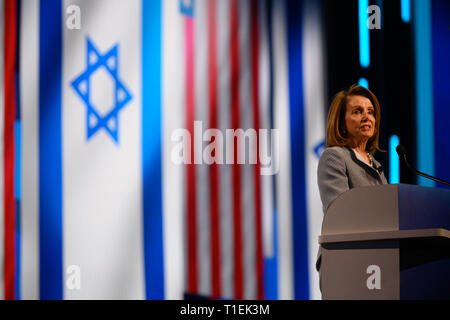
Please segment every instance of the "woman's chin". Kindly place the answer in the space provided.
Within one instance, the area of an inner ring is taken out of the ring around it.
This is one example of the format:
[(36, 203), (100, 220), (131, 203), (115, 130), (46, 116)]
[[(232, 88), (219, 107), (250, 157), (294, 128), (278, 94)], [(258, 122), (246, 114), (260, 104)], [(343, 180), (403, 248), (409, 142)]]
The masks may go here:
[(373, 137), (375, 135), (372, 133), (366, 132), (368, 133), (363, 133), (361, 134), (361, 138), (367, 140)]

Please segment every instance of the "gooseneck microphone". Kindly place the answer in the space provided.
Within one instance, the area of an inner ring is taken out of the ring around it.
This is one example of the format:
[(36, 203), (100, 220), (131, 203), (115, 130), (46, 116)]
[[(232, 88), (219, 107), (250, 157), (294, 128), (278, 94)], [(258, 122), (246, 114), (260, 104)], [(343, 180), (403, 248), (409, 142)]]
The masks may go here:
[(450, 186), (450, 183), (446, 181), (440, 179), (426, 174), (419, 171), (413, 168), (409, 163), (407, 159), (407, 154), (405, 148), (401, 145), (396, 146), (396, 151), (401, 161), (406, 165), (409, 170), (416, 174), (435, 181), (446, 185)]

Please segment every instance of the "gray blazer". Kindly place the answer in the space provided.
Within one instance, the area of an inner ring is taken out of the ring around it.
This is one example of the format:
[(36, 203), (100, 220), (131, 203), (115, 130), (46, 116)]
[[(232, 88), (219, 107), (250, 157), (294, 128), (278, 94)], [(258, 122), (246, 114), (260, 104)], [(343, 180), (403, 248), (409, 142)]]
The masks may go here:
[(353, 150), (347, 147), (338, 147), (336, 146), (325, 149), (320, 158), (318, 166), (318, 183), (320, 195), (323, 206), (323, 213), (325, 214), (330, 205), (339, 195), (348, 190), (357, 187), (387, 184), (387, 181), (384, 175), (382, 165), (374, 159), (374, 167), (371, 167), (357, 158)]
[[(352, 148), (335, 146), (327, 148), (322, 154), (318, 166), (318, 183), (320, 195), (323, 206), (324, 215), (332, 202), (341, 194), (350, 189), (358, 187), (387, 184), (388, 183), (384, 175), (382, 165), (374, 159), (374, 166), (371, 167), (357, 158)], [(316, 264), (317, 271), (320, 267), (320, 247)]]

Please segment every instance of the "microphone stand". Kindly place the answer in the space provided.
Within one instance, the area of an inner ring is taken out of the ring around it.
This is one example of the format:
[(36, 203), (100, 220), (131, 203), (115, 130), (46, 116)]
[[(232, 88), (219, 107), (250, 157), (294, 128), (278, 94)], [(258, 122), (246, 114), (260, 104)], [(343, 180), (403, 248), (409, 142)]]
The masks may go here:
[(406, 155), (402, 155), (404, 156), (400, 158), (412, 172), (416, 173), (416, 174), (424, 177), (430, 179), (448, 186), (450, 186), (450, 183), (446, 181), (440, 179), (429, 175), (421, 172), (413, 168), (408, 162), (406, 158)]

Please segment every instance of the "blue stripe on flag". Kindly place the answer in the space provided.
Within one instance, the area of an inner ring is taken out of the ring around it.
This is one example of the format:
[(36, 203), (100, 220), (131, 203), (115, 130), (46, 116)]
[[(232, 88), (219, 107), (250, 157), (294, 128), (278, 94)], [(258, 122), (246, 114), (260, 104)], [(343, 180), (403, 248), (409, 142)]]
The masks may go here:
[(16, 256), (15, 263), (16, 261), (15, 276), (15, 300), (20, 300), (21, 298), (21, 271), (20, 273), (21, 267), (21, 206), (21, 201), (16, 199), (15, 203), (16, 205), (16, 225), (15, 236)]
[(14, 197), (17, 201), (21, 199), (21, 165), (20, 167), (21, 161), (21, 122), (20, 120), (16, 118), (14, 122), (14, 142), (15, 148), (14, 163), (15, 161), (14, 168), (14, 187), (15, 191), (14, 193)]
[(21, 297), (20, 284), (21, 277), (20, 279), (21, 262), (20, 258), (21, 250), (21, 209), (20, 211), (21, 195), (20, 191), (21, 189), (21, 140), (21, 121), (16, 118), (14, 127), (15, 131), (15, 136), (14, 134), (15, 142), (15, 174), (14, 178), (15, 196), (16, 212), (15, 219), (16, 217), (15, 236), (15, 253), (16, 257), (15, 280), (15, 299), (19, 301)]
[(288, 20), (287, 24), (288, 28), (288, 57), (290, 112), (291, 166), (292, 209), (293, 219), (293, 239), (294, 281), (294, 299), (309, 299), (309, 282), (307, 224), (306, 189), (305, 162), (305, 150), (303, 90), (302, 73), (302, 17), (301, 2), (294, 0), (289, 0), (287, 10)]
[(62, 234), (62, 200), (61, 109), (62, 53), (62, 2), (58, 0), (40, 1), (40, 25), (39, 36), (40, 40), (39, 59), (39, 164), (39, 182), (40, 270), (40, 299), (63, 299), (63, 285)]
[[(274, 186), (273, 191), (273, 209), (272, 214), (273, 224), (272, 229), (273, 233), (273, 256), (268, 258), (266, 256), (264, 263), (265, 276), (264, 280), (265, 286), (265, 298), (271, 300), (278, 300), (278, 269), (277, 224), (277, 213), (275, 208), (277, 208), (276, 197), (276, 189)], [(272, 0), (266, 0), (266, 6), (267, 10), (265, 19), (266, 19), (268, 42), (269, 70), (269, 106), (270, 128), (274, 128), (274, 82), (273, 49), (272, 24)], [(273, 174), (272, 181), (272, 185), (276, 186), (276, 176)]]
[(21, 121), (19, 120), (15, 120), (14, 125), (15, 156), (14, 157), (15, 164), (14, 171), (14, 191), (15, 189), (14, 196), (15, 200), (20, 200), (21, 198), (21, 169), (20, 165), (21, 155)]
[(143, 218), (146, 294), (146, 299), (164, 299), (164, 265), (163, 242), (162, 202), (161, 129), (161, 31), (161, 19), (162, 9), (160, 0), (146, 1), (142, 1), (143, 14), (142, 18), (143, 24), (142, 54), (143, 72), (142, 86), (143, 90), (142, 127), (143, 205)]
[(273, 224), (272, 228), (273, 236), (273, 256), (268, 258), (266, 257), (264, 260), (264, 264), (265, 276), (264, 280), (265, 286), (265, 299), (270, 300), (278, 300), (278, 266), (277, 262), (278, 256), (278, 248), (276, 239), (278, 239), (277, 226), (277, 213), (275, 209), (273, 211)]

